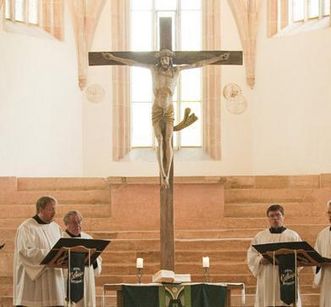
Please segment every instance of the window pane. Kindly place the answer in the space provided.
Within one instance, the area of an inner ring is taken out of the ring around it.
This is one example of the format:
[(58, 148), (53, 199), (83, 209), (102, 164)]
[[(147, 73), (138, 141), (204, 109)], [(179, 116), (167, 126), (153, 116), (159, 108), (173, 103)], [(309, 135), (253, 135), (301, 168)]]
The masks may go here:
[(24, 0), (16, 0), (15, 3), (15, 20), (20, 21), (24, 21)]
[(189, 70), (185, 70), (181, 72), (181, 96), (182, 100), (187, 101), (197, 101), (201, 100), (201, 69), (191, 69)]
[(330, 0), (324, 0), (323, 3), (323, 15), (325, 16), (330, 15)]
[(155, 9), (158, 10), (176, 10), (176, 0), (155, 0)]
[(184, 11), (182, 12), (181, 21), (181, 50), (201, 50), (201, 13), (198, 11)]
[(181, 146), (202, 146), (202, 142), (201, 127), (202, 123), (201, 114), (201, 103), (182, 102), (181, 105), (181, 113), (184, 114), (184, 112), (185, 108), (189, 107), (195, 114), (198, 118), (199, 119), (190, 126), (186, 128), (181, 131)]
[(138, 12), (132, 12), (131, 17), (131, 49), (136, 50), (145, 51), (152, 50), (152, 12), (140, 11)]
[(10, 4), (10, 0), (6, 0), (5, 5), (5, 18), (10, 19), (11, 17), (10, 11), (11, 13)]
[(309, 0), (308, 5), (308, 18), (315, 18), (319, 16), (319, 2), (321, 1), (317, 0)]
[(200, 10), (201, 8), (201, 0), (181, 0), (181, 9), (184, 10)]
[(152, 0), (131, 0), (130, 6), (131, 4), (131, 10), (148, 10), (152, 9)]
[(294, 23), (296, 21), (304, 20), (304, 1), (302, 0), (293, 0), (293, 9), (292, 14)]
[(149, 70), (144, 68), (132, 67), (131, 70), (131, 100), (137, 102), (147, 102), (147, 101), (151, 102), (152, 98), (152, 87), (151, 74)]
[(36, 24), (38, 23), (38, 9), (39, 1), (37, 0), (29, 0), (29, 23)]
[(131, 116), (132, 120), (131, 143), (133, 147), (141, 146), (142, 147), (152, 147), (152, 134), (151, 111), (151, 103), (136, 103), (132, 102), (132, 109)]

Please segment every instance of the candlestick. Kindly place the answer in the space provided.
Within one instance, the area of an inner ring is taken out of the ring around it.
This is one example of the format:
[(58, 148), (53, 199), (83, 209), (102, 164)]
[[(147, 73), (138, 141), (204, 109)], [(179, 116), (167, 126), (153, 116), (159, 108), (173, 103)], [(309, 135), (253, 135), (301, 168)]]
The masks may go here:
[(137, 268), (137, 273), (136, 273), (138, 284), (141, 284), (141, 282), (143, 274), (143, 268)]
[(204, 267), (203, 269), (204, 271), (204, 276), (205, 282), (209, 282), (209, 268), (208, 267)]
[(136, 260), (136, 264), (137, 272), (136, 274), (138, 283), (139, 283), (140, 285), (141, 281), (143, 274), (144, 259), (142, 258), (138, 258)]
[(208, 255), (207, 257), (202, 257), (202, 265), (204, 273), (205, 282), (209, 282), (209, 271), (210, 263)]

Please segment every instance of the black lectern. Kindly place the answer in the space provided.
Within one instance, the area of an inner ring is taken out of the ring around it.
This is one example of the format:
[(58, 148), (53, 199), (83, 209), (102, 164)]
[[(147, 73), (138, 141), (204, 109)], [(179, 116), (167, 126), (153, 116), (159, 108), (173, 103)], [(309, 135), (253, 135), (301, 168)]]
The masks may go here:
[(308, 266), (319, 266), (325, 262), (331, 262), (331, 259), (324, 258), (305, 241), (299, 241), (297, 242), (285, 242), (261, 244), (253, 246), (262, 256), (275, 266), (278, 265), (279, 269), (280, 295), (281, 300), (288, 305), (291, 304), (296, 307), (298, 296), (298, 274), (297, 267)]
[(110, 242), (107, 240), (83, 239), (77, 238), (60, 238), (50, 251), (46, 256), (41, 263), (41, 265), (45, 265), (50, 267), (68, 269), (67, 288), (67, 302), (71, 307), (71, 304), (79, 302), (84, 297), (84, 277), (85, 267), (92, 265)]
[(73, 248), (83, 247), (82, 252), (87, 254), (85, 260), (86, 267), (89, 263), (88, 253), (85, 251), (90, 249), (90, 263), (93, 263), (96, 259), (98, 257), (111, 241), (109, 240), (84, 239), (74, 238), (60, 238), (49, 253), (46, 256), (41, 263), (41, 265), (46, 265), (51, 267), (66, 268), (68, 267), (68, 254), (69, 250), (73, 251)]
[(275, 264), (279, 266), (280, 260), (280, 256), (288, 254), (292, 254), (296, 253), (296, 262), (298, 267), (305, 266), (318, 266), (322, 264), (322, 263), (331, 262), (331, 259), (325, 258), (320, 255), (308, 242), (304, 241), (300, 241), (296, 242), (289, 242), (269, 243), (265, 244), (253, 245), (253, 246), (261, 255), (272, 263), (274, 262), (273, 257), (275, 257)]

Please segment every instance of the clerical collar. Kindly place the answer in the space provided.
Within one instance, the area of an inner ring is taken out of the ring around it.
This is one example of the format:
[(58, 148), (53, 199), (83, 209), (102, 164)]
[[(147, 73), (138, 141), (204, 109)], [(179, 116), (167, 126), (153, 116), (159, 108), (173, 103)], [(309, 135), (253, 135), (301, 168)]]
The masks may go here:
[(50, 224), (46, 222), (45, 222), (37, 215), (36, 215), (32, 217), (38, 224)]
[(65, 230), (67, 234), (71, 237), (81, 237), (81, 234), (77, 235), (75, 235), (71, 233), (67, 230)]
[(270, 233), (274, 233), (275, 234), (284, 232), (286, 229), (287, 228), (282, 226), (280, 227), (270, 227), (269, 229)]

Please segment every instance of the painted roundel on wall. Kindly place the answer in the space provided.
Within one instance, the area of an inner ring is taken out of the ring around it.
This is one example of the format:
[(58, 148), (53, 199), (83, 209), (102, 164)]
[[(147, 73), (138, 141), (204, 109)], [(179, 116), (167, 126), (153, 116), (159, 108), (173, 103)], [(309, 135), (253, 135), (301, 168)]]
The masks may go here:
[(104, 98), (105, 94), (105, 90), (104, 89), (101, 85), (97, 84), (92, 84), (88, 86), (85, 91), (85, 94), (88, 100), (93, 103), (97, 103), (101, 102)]
[(244, 112), (246, 110), (247, 106), (247, 102), (246, 98), (242, 95), (242, 91), (239, 85), (238, 85), (234, 83), (230, 83), (226, 85), (225, 85), (223, 89), (223, 95), (226, 100), (226, 107), (227, 111), (233, 114), (240, 114)]
[(236, 97), (240, 95), (241, 95), (241, 89), (238, 84), (232, 83), (228, 83), (230, 84), (225, 85), (223, 89), (223, 96), (227, 99), (235, 98)]

